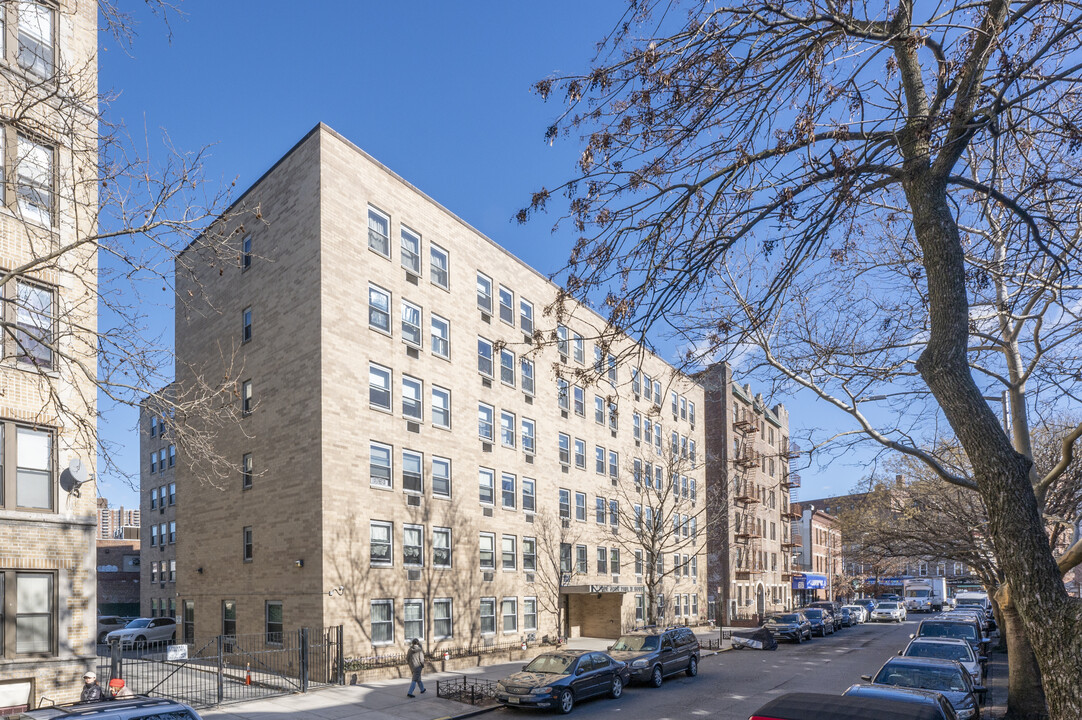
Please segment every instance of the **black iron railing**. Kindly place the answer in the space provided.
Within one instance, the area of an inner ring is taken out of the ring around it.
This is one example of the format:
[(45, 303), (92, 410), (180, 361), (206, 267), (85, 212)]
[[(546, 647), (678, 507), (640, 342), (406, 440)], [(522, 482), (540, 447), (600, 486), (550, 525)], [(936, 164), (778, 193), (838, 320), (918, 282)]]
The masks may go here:
[(496, 682), (490, 680), (461, 677), (448, 680), (437, 680), (437, 697), (480, 706), (496, 704)]

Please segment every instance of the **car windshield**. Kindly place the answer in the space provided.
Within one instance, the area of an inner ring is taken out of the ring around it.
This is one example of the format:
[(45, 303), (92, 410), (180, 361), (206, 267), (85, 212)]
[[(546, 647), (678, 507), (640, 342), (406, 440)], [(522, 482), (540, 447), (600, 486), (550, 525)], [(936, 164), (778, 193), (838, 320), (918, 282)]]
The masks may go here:
[(901, 687), (926, 689), (944, 692), (950, 691), (959, 692), (967, 691), (966, 685), (961, 673), (957, 669), (949, 668), (899, 665), (895, 664), (884, 667), (874, 679), (875, 683), (885, 684)]
[(823, 615), (823, 610), (817, 609), (806, 609), (805, 614), (811, 619), (821, 619)]
[(558, 655), (539, 655), (525, 667), (525, 671), (529, 672), (559, 674), (569, 674), (577, 658)]
[(659, 636), (649, 636), (630, 635), (620, 637), (610, 650), (617, 651), (652, 651), (657, 649), (659, 645)]
[(842, 610), (847, 610), (851, 612), (863, 610), (865, 608), (863, 608), (859, 606), (843, 606)]
[(894, 602), (882, 602), (878, 605), (878, 609), (890, 610), (898, 609), (898, 603)]
[(921, 624), (918, 635), (924, 637), (940, 637), (955, 638), (969, 640), (975, 640), (977, 637), (976, 628), (972, 625), (965, 623), (958, 622), (954, 623), (948, 622), (930, 622), (926, 621)]
[(146, 618), (137, 618), (128, 623), (125, 627), (128, 628), (144, 628), (148, 626), (150, 622), (150, 620)]
[(962, 662), (973, 662), (972, 653), (968, 644), (956, 643), (914, 642), (907, 648), (905, 655), (911, 657), (921, 657), (954, 660)]
[(786, 614), (784, 615), (777, 615), (766, 618), (768, 622), (783, 623), (796, 623), (800, 621), (796, 614)]

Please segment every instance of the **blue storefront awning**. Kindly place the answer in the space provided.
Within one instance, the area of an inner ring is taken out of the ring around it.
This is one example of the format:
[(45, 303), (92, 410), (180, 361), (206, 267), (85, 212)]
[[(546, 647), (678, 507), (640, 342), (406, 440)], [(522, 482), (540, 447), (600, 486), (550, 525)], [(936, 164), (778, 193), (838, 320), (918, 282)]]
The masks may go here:
[(793, 575), (792, 582), (792, 589), (796, 590), (813, 589), (823, 589), (827, 587), (827, 578), (825, 575), (809, 573), (798, 573)]

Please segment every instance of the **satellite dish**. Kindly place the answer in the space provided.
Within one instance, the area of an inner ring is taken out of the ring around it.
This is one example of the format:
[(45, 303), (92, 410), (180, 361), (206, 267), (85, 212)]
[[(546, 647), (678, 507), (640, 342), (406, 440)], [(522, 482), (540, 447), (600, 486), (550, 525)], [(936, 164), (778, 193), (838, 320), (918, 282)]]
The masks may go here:
[(62, 471), (59, 479), (61, 488), (70, 494), (74, 494), (76, 497), (80, 496), (80, 492), (79, 487), (89, 481), (88, 472), (86, 466), (79, 457), (75, 457), (70, 460), (68, 468)]

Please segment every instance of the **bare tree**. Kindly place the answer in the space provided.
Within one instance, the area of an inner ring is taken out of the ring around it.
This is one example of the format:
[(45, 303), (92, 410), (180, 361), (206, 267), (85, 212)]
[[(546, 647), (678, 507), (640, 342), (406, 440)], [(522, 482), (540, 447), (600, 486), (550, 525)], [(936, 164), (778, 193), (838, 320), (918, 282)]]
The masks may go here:
[[(806, 388), (851, 415), (855, 433), (928, 464), (945, 481), (978, 491), (989, 513), (988, 537), (1040, 664), (1052, 717), (1082, 716), (1082, 603), (1066, 594), (1061, 575), (1082, 560), (1082, 543), (1056, 557), (1047, 540), (1038, 497), (1070, 461), (1081, 427), (1064, 435), (1060, 462), (1043, 478), (1035, 477), (1025, 430), (1029, 413), (1077, 400), (1077, 288), (1070, 280), (1078, 252), (1077, 154), (1082, 112), (1073, 90), (1082, 73), (1075, 60), (1082, 6), (1070, 0), (1028, 3), (988, 0), (948, 6), (897, 0), (876, 6), (819, 0), (722, 4), (690, 1), (682, 14), (667, 0), (637, 1), (599, 47), (596, 66), (583, 75), (545, 80), (537, 88), (544, 97), (562, 89), (569, 105), (546, 135), (579, 132), (584, 146), (576, 176), (555, 190), (539, 190), (519, 219), (545, 208), (555, 193), (568, 197), (568, 219), (579, 234), (564, 284), (579, 299), (604, 292), (611, 327), (642, 337), (654, 325), (673, 327), (692, 349), (690, 360), (738, 349), (787, 386)], [(947, 425), (966, 457), (966, 474), (925, 448)], [(990, 385), (1006, 389), (1011, 400), (1009, 435), (984, 399)], [(866, 415), (867, 402), (878, 396), (887, 403)]]
[(574, 578), (578, 573), (574, 557), (575, 547), (582, 540), (582, 532), (578, 525), (567, 518), (558, 517), (545, 508), (541, 508), (535, 516), (537, 565), (535, 582), (539, 588), (538, 599), (539, 609), (550, 614), (554, 618), (557, 637), (563, 638), (566, 621), (563, 611), (563, 597), (565, 589), (572, 584)]

